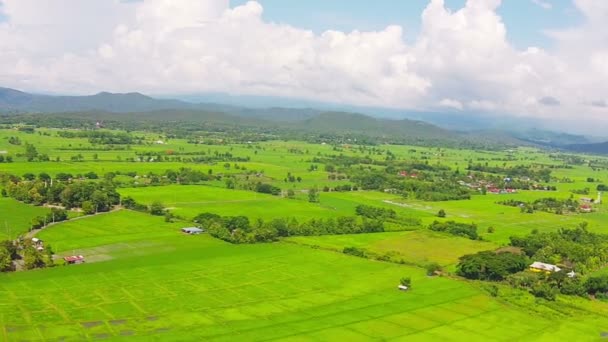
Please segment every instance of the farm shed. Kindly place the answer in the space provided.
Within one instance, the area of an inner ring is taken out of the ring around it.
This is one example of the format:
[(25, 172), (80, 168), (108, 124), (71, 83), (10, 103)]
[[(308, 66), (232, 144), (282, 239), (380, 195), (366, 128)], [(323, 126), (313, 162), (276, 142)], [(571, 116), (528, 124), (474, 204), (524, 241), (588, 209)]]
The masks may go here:
[(562, 270), (558, 266), (541, 262), (536, 261), (529, 266), (530, 270), (531, 270), (535, 272), (546, 272), (544, 273), (558, 272)]
[(84, 256), (80, 255), (75, 255), (73, 256), (68, 256), (64, 257), (64, 261), (68, 264), (80, 264), (85, 262)]
[(180, 230), (184, 233), (192, 235), (196, 235), (204, 232), (204, 230), (197, 227), (186, 227), (188, 228), (183, 228)]

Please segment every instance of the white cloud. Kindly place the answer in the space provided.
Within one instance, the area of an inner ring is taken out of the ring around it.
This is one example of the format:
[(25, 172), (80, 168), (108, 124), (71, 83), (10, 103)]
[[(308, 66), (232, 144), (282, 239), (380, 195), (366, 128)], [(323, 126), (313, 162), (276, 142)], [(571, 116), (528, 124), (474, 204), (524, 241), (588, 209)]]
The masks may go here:
[(318, 100), (363, 105), (424, 109), (442, 107), (553, 118), (552, 122), (567, 121), (572, 115), (588, 117), (591, 126), (598, 127), (597, 122), (606, 122), (607, 107), (590, 104), (604, 103), (608, 70), (608, 0), (572, 0), (586, 19), (579, 26), (566, 30), (547, 32), (555, 41), (555, 49), (544, 50), (534, 46), (520, 51), (509, 43), (507, 28), (498, 14), (499, 0), (468, 0), (463, 8), (453, 12), (447, 9), (443, 0), (431, 0), (422, 14), (420, 34), (412, 44), (405, 44), (403, 27), (391, 26), (379, 31), (361, 32), (326, 31), (320, 35), (300, 28), (263, 21), (263, 7), (256, 1), (231, 9), (228, 0), (147, 0), (138, 2), (114, 0), (0, 0), (7, 21), (0, 23), (0, 84), (29, 90), (75, 93), (89, 93), (99, 91), (140, 91), (153, 94), (219, 92), (296, 97)]
[(462, 103), (456, 100), (445, 98), (446, 99), (442, 99), (439, 103), (439, 106), (454, 109), (461, 110), (464, 108), (463, 107)]
[(532, 0), (533, 3), (543, 8), (544, 9), (548, 10), (553, 8), (553, 6), (549, 1), (543, 0)]

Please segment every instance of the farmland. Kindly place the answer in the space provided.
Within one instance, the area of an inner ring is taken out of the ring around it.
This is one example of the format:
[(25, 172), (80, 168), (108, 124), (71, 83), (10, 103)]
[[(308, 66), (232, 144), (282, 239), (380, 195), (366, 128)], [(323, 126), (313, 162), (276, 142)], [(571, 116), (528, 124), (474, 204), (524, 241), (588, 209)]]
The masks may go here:
[[(0, 340), (229, 340), (237, 338), (244, 340), (520, 340), (595, 339), (608, 328), (608, 305), (602, 296), (557, 294), (554, 299), (541, 297), (533, 288), (512, 286), (508, 279), (489, 281), (467, 279), (458, 272), (462, 256), (488, 251), (518, 251), (511, 238), (530, 239), (581, 227), (586, 235), (607, 233), (608, 206), (594, 201), (588, 214), (576, 206), (562, 212), (541, 205), (596, 199), (598, 186), (608, 183), (608, 158), (578, 155), (568, 156), (528, 146), (508, 149), (426, 147), (391, 144), (357, 145), (337, 138), (327, 142), (268, 139), (258, 141), (206, 132), (196, 136), (176, 137), (143, 130), (93, 130), (104, 139), (131, 138), (130, 144), (107, 143), (84, 137), (92, 131), (37, 127), (33, 133), (13, 127), (0, 129), (0, 150), (6, 150), (12, 161), (0, 163), (3, 196), (0, 200), (0, 235), (5, 240), (27, 235), (36, 218), (64, 214), (67, 220), (34, 230), (21, 243), (35, 236), (52, 249), (54, 261), (0, 274), (0, 292), (6, 300), (0, 305)], [(585, 256), (576, 272), (585, 277), (607, 273), (604, 255)], [(82, 255), (87, 259), (83, 265), (63, 265), (63, 256)], [(551, 251), (543, 250), (533, 256), (568, 265)], [(196, 236), (181, 233), (179, 229), (198, 225), (208, 232)], [(408, 292), (395, 289), (403, 278), (411, 278)], [(592, 235), (588, 238), (601, 247), (603, 239)], [(434, 223), (445, 224), (446, 230), (432, 230)], [(529, 203), (536, 203), (536, 210), (525, 211)], [(429, 265), (437, 265), (437, 273), (427, 271)]]

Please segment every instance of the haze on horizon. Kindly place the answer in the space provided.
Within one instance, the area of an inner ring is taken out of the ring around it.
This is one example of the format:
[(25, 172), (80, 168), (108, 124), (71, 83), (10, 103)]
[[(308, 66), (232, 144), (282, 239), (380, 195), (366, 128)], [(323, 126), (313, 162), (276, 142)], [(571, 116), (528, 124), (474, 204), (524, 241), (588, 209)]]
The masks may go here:
[[(602, 133), (608, 116), (608, 0), (524, 0), (515, 5), (501, 0), (433, 1), (414, 0), (407, 6), (398, 6), (395, 1), (337, 1), (344, 5), (331, 11), (315, 0), (291, 9), (281, 1), (175, 0), (0, 0), (0, 85), (27, 91), (63, 94), (88, 94), (101, 91), (124, 92), (137, 91), (151, 95), (221, 93), (292, 98), (349, 105), (453, 112), (457, 115), (482, 112), (486, 115), (524, 117), (546, 120), (551, 125), (594, 134)], [(548, 27), (538, 27), (528, 24), (535, 20)]]

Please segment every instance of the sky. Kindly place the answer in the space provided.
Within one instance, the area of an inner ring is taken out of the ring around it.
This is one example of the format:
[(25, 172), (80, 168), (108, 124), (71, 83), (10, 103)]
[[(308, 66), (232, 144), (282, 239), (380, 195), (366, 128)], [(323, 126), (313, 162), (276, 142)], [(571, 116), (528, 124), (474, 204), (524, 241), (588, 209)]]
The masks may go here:
[(0, 0), (0, 85), (26, 91), (63, 94), (89, 94), (101, 91), (122, 92), (136, 91), (152, 95), (222, 93), (237, 95), (272, 96), (360, 106), (448, 112), (463, 115), (474, 112), (489, 116), (534, 118), (579, 131), (599, 133), (608, 121), (608, 0), (313, 0), (301, 1), (267, 0)]

